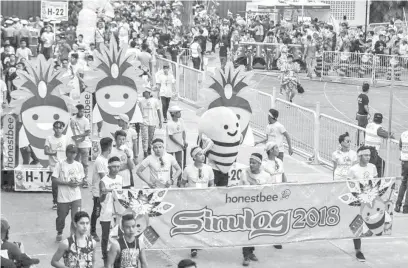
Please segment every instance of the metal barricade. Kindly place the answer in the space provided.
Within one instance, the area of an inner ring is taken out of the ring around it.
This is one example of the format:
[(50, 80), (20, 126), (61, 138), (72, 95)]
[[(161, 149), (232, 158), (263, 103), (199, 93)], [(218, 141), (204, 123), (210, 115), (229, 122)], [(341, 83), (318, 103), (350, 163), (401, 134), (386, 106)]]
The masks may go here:
[(257, 91), (256, 99), (256, 103), (260, 106), (256, 108), (258, 109), (253, 109), (253, 113), (250, 121), (250, 125), (255, 133), (258, 135), (263, 136), (265, 135), (265, 129), (268, 123), (268, 116), (267, 116), (269, 111), (273, 106), (273, 99), (271, 95), (260, 91)]
[(316, 135), (318, 135), (318, 129), (316, 129), (316, 112), (312, 110), (308, 109), (281, 99), (276, 99), (275, 108), (280, 112), (278, 120), (284, 125), (290, 136), (293, 149), (298, 153), (308, 158), (315, 156), (317, 152), (318, 144), (316, 144)]
[(373, 79), (373, 71), (374, 73), (373, 65), (374, 59), (373, 55), (369, 54), (356, 53), (346, 52), (323, 51), (322, 70), (322, 78), (328, 78), (336, 80), (344, 78), (345, 79), (352, 79), (370, 81)]
[(191, 67), (180, 64), (178, 69), (179, 71), (178, 77), (179, 81), (179, 97), (184, 100), (190, 103), (195, 103), (198, 101), (199, 91), (201, 88), (202, 82), (204, 78), (204, 71), (197, 70)]
[[(394, 69), (394, 83), (402, 85), (408, 85), (408, 56), (403, 57), (394, 55), (374, 55), (374, 69), (375, 73), (374, 76), (376, 81), (391, 81), (392, 77), (392, 69)], [(396, 64), (394, 65), (391, 64), (392, 60), (394, 60)]]
[(179, 54), (180, 61), (182, 65), (188, 66), (190, 61), (191, 61), (191, 49), (189, 48), (183, 48)]

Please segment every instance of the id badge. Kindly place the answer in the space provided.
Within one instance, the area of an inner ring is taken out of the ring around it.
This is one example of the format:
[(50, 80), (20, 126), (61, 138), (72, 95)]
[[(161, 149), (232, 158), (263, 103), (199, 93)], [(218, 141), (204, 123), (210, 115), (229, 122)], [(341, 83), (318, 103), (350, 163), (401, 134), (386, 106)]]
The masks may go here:
[(159, 171), (157, 174), (159, 175), (157, 175), (158, 177), (158, 181), (162, 183), (165, 183), (164, 179), (164, 175), (163, 172)]

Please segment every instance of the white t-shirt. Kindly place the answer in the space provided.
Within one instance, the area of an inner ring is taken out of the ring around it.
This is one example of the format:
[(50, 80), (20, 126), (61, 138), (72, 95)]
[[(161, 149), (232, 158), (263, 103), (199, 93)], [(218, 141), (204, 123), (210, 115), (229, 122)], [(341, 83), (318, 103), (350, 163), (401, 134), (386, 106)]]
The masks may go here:
[(334, 180), (346, 180), (348, 176), (350, 168), (357, 162), (357, 154), (354, 150), (350, 150), (347, 152), (343, 152), (340, 150), (336, 150), (332, 155), (332, 161), (337, 163), (337, 167), (334, 173)]
[(66, 149), (67, 145), (72, 144), (74, 144), (74, 141), (70, 138), (63, 134), (58, 138), (53, 135), (47, 137), (45, 142), (45, 146), (47, 146), (53, 151), (57, 151), (57, 155), (49, 155), (49, 164), (51, 171), (55, 167), (56, 163), (66, 158)]
[(176, 122), (172, 120), (168, 121), (166, 128), (167, 129), (166, 144), (166, 150), (168, 153), (172, 153), (184, 150), (181, 148), (179, 144), (177, 144), (172, 140), (171, 140), (169, 136), (172, 135), (174, 139), (178, 141), (181, 144), (183, 144), (183, 132), (185, 131), (185, 127), (184, 122), (180, 117), (177, 122)]
[(150, 155), (142, 161), (141, 166), (145, 167), (145, 168), (149, 167), (150, 171), (150, 180), (156, 184), (158, 188), (165, 188), (165, 184), (171, 179), (171, 171), (172, 167), (177, 166), (178, 164), (175, 158), (171, 155), (167, 153), (164, 153), (162, 158), (163, 162), (162, 166), (161, 162), (158, 157), (154, 155)]
[[(73, 130), (74, 135), (77, 135), (85, 133), (88, 130), (90, 130), (90, 124), (88, 119), (84, 116), (80, 118), (78, 118), (75, 116), (70, 119), (73, 120), (73, 121), (75, 125), (74, 132)], [(85, 137), (84, 141), (80, 142), (77, 142), (77, 147), (80, 148), (90, 148), (92, 145), (89, 135)]]
[(42, 36), (41, 37), (43, 40), (44, 38), (44, 47), (47, 48), (51, 47), (54, 43), (54, 33), (50, 32), (49, 33), (47, 32), (43, 32)]
[(136, 130), (130, 127), (129, 128), (125, 130), (121, 129), (118, 130), (123, 130), (126, 134), (126, 146), (130, 151), (131, 155), (132, 155), (134, 159), (136, 157), (133, 154), (133, 150), (134, 140), (137, 144), (137, 134)]
[(213, 171), (211, 167), (205, 164), (199, 169), (193, 163), (192, 165), (188, 165), (184, 170), (182, 176), (182, 180), (186, 181), (188, 186), (188, 187), (199, 188), (207, 188), (210, 181), (214, 180), (214, 175)]
[(109, 173), (108, 164), (108, 159), (101, 155), (97, 155), (99, 156), (95, 160), (92, 172), (92, 185), (91, 190), (92, 194), (95, 198), (100, 196), (100, 192), (99, 185), (101, 179), (100, 178), (99, 173), (105, 173), (105, 175)]
[(176, 82), (174, 76), (169, 71), (168, 75), (166, 75), (163, 73), (159, 74), (157, 77), (157, 83), (161, 84), (160, 85), (160, 96), (163, 97), (171, 98), (173, 94), (172, 87), (173, 89), (173, 84)]
[(275, 161), (274, 161), (267, 159), (263, 161), (262, 166), (265, 172), (266, 171), (271, 177), (271, 183), (281, 183), (284, 171), (283, 163), (279, 158), (275, 158)]
[(143, 98), (140, 102), (141, 110), (143, 117), (143, 123), (148, 126), (156, 126), (159, 124), (159, 120), (157, 110), (160, 110), (160, 104), (158, 100), (158, 99), (152, 97), (147, 99)]
[(286, 131), (285, 127), (279, 122), (275, 122), (274, 124), (268, 124), (266, 127), (266, 134), (268, 138), (268, 142), (272, 141), (276, 143), (277, 144), (279, 148), (279, 152), (284, 152), (283, 135)]
[(136, 48), (129, 48), (127, 49), (125, 57), (131, 57), (129, 58), (132, 62), (132, 60), (136, 60), (138, 56), (141, 52), (138, 48), (134, 47)]
[[(101, 221), (106, 222), (106, 221), (110, 222), (112, 219), (113, 214), (114, 210), (113, 194), (114, 193), (111, 192), (107, 193), (105, 199), (101, 204), (100, 222)], [(108, 176), (103, 177), (102, 180), (106, 189), (109, 190), (118, 190), (122, 189), (123, 178), (119, 175), (116, 175), (115, 179), (113, 179)]]
[[(83, 167), (81, 163), (75, 161), (71, 164), (67, 163), (66, 159), (56, 164), (52, 176), (57, 178), (61, 181), (66, 182), (73, 181), (82, 182), (85, 176)], [(69, 186), (65, 185), (58, 185), (58, 200), (57, 198), (58, 203), (69, 203), (81, 199), (81, 192), (79, 187), (73, 188)]]
[(125, 167), (127, 168), (119, 172), (118, 175), (120, 175), (123, 179), (123, 187), (127, 187), (131, 185), (131, 175), (130, 171), (131, 172), (127, 167), (127, 156), (124, 150), (129, 150), (129, 153), (131, 157), (130, 159), (133, 159), (132, 154), (132, 153), (129, 149), (129, 148), (124, 147), (126, 148), (122, 150), (117, 148), (118, 147), (113, 147), (110, 155), (109, 158), (111, 158), (115, 156), (119, 158), (121, 162), (121, 169)]
[(29, 60), (29, 56), (30, 57), (34, 56), (32, 55), (32, 51), (29, 48), (25, 47), (27, 48), (22, 49), (24, 48), (18, 48), (16, 52), (16, 57), (20, 60), (22, 58), (26, 58), (24, 59)]
[(261, 169), (260, 173), (256, 174), (252, 173), (250, 169), (251, 168), (246, 168), (243, 172), (241, 181), (244, 185), (245, 183), (245, 182), (250, 185), (258, 185), (269, 184), (273, 183), (271, 178), (270, 174), (265, 171)]
[(363, 167), (360, 166), (360, 164), (357, 164), (353, 166), (349, 169), (348, 178), (354, 180), (362, 180), (373, 179), (373, 178), (378, 176), (377, 170), (375, 165), (368, 163), (367, 166)]

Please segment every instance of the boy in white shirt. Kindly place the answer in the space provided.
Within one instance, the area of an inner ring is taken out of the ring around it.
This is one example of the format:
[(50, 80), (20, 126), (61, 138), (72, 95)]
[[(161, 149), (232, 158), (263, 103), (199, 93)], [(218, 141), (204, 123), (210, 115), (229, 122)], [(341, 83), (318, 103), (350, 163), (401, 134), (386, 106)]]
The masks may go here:
[(263, 170), (270, 174), (271, 178), (270, 183), (278, 183), (287, 182), (287, 179), (284, 172), (284, 168), (282, 160), (281, 161), (278, 157), (279, 153), (279, 148), (277, 144), (273, 142), (269, 142), (266, 146), (265, 150), (267, 155), (267, 159), (266, 159), (262, 162), (262, 166)]
[(170, 105), (171, 98), (173, 94), (173, 87), (176, 81), (172, 73), (169, 72), (169, 66), (164, 64), (163, 68), (163, 72), (157, 75), (157, 79), (156, 83), (158, 84), (157, 87), (160, 88), (160, 96), (162, 104), (162, 110), (165, 124), (167, 121), (167, 115), (168, 109)]
[[(53, 125), (54, 135), (48, 136), (46, 139), (44, 149), (44, 154), (49, 156), (49, 166), (51, 173), (55, 168), (56, 164), (66, 158), (66, 153), (65, 151), (68, 144), (74, 144), (74, 141), (69, 137), (63, 134), (65, 128), (65, 124), (60, 121), (55, 121)], [(52, 185), (53, 205), (52, 209), (57, 210), (57, 203), (58, 187), (54, 180), (52, 181)]]
[(115, 138), (116, 146), (112, 148), (111, 152), (110, 157), (114, 157), (115, 156), (119, 158), (121, 162), (121, 166), (120, 169), (119, 174), (123, 179), (123, 188), (125, 189), (129, 189), (132, 187), (131, 176), (132, 169), (134, 168), (134, 164), (132, 154), (129, 148), (127, 148), (126, 143), (126, 138), (127, 134), (123, 130), (119, 130), (115, 132)]
[(17, 62), (21, 62), (20, 61), (23, 57), (26, 61), (30, 60), (33, 55), (32, 56), (32, 51), (28, 48), (26, 46), (26, 41), (24, 40), (23, 39), (20, 43), (20, 47), (17, 49), (16, 54)]
[(84, 183), (85, 175), (83, 167), (79, 162), (75, 161), (75, 157), (78, 151), (77, 146), (71, 144), (66, 147), (66, 159), (57, 163), (53, 171), (52, 180), (55, 181), (58, 186), (58, 197), (56, 226), (57, 232), (56, 242), (60, 242), (62, 239), (62, 235), (65, 224), (65, 219), (71, 209), (71, 233), (75, 232), (73, 221), (75, 213), (81, 210), (81, 192), (79, 188)]
[[(166, 137), (167, 137), (166, 142), (166, 151), (175, 157), (179, 165), (182, 169), (185, 165), (185, 157), (186, 151), (188, 144), (186, 141), (186, 134), (184, 122), (181, 118), (181, 111), (182, 109), (178, 106), (172, 106), (169, 110), (172, 120), (169, 121), (166, 127), (167, 132)], [(182, 158), (184, 153), (184, 159)]]

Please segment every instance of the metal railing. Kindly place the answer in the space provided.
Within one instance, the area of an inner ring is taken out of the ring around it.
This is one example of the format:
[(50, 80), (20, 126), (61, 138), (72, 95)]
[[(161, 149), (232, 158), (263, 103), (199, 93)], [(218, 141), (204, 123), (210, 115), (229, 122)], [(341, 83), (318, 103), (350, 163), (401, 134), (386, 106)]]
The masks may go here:
[(260, 107), (255, 107), (258, 109), (253, 109), (252, 118), (251, 116), (250, 124), (251, 128), (259, 135), (264, 135), (265, 131), (265, 128), (268, 123), (268, 120), (267, 115), (270, 108), (273, 107), (273, 100), (272, 96), (266, 93), (257, 90), (256, 101), (259, 106)]
[[(391, 81), (391, 76), (392, 68), (394, 68), (395, 78), (395, 84), (408, 85), (408, 56), (386, 55), (371, 54), (367, 53), (343, 52), (325, 51), (323, 52), (322, 67), (322, 78), (328, 78), (334, 80), (348, 79), (369, 81), (374, 84), (380, 81)], [(393, 67), (391, 64), (392, 59), (399, 63)]]

